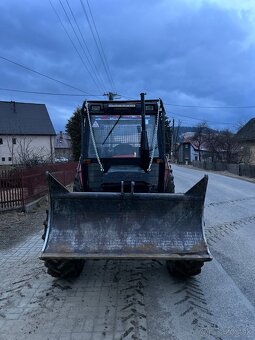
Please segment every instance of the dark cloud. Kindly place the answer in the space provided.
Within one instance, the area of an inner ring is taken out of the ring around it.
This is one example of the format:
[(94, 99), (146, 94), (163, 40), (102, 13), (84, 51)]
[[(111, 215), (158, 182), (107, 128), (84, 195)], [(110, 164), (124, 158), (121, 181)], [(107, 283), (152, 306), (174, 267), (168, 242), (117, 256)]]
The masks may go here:
[[(253, 104), (255, 60), (254, 25), (250, 18), (251, 13), (220, 7), (208, 1), (203, 1), (198, 5), (185, 1), (121, 0), (111, 0), (103, 1), (95, 0), (90, 2), (116, 87), (117, 92), (128, 97), (137, 97), (142, 90), (146, 91), (149, 97), (162, 97), (166, 103), (178, 103), (186, 105), (217, 106), (244, 106)], [(70, 84), (90, 94), (100, 94), (111, 89), (81, 6), (79, 1), (69, 1), (76, 19), (83, 33), (97, 69), (104, 79), (97, 88), (78, 56), (57, 18), (48, 1), (5, 1), (0, 2), (0, 30), (1, 38), (0, 55), (10, 59)], [(0, 88), (10, 88), (34, 91), (64, 93), (81, 93), (37, 75), (0, 59), (1, 76)], [(228, 127), (232, 128), (240, 121), (244, 121), (254, 116), (255, 110), (182, 108), (167, 106), (169, 116), (182, 120), (184, 124), (196, 124), (199, 119), (205, 119), (217, 128)], [(67, 120), (75, 109), (87, 97), (71, 97), (43, 96), (5, 91), (0, 91), (0, 100), (10, 100), (34, 102), (44, 102), (47, 106), (56, 129), (63, 129)], [(58, 0), (52, 0), (53, 4), (67, 28), (81, 55), (83, 55)], [(62, 1), (68, 11), (66, 0)]]

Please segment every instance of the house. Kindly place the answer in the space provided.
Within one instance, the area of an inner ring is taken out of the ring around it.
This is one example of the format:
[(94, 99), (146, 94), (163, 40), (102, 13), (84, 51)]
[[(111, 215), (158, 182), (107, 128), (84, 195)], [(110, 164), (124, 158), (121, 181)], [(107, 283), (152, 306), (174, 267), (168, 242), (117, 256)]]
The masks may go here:
[(255, 118), (251, 118), (237, 133), (236, 136), (238, 143), (239, 143), (242, 154), (246, 155), (246, 159), (244, 159), (244, 162), (248, 162), (252, 164), (255, 164)]
[(55, 142), (55, 157), (58, 159), (62, 157), (67, 159), (70, 160), (72, 159), (72, 150), (71, 137), (67, 134), (61, 131), (56, 135)]
[(180, 136), (181, 142), (179, 143), (177, 155), (179, 164), (180, 163), (185, 164), (193, 163), (191, 162), (201, 160), (208, 158), (209, 154), (207, 146), (205, 141), (201, 141), (200, 143), (194, 139), (195, 132), (185, 132)]
[(196, 141), (186, 140), (179, 144), (178, 151), (178, 161), (179, 163), (188, 164), (193, 162), (191, 161), (195, 161), (202, 160), (208, 158), (208, 151), (206, 147), (203, 144), (199, 147)]
[(52, 162), (54, 159), (54, 151), (55, 131), (48, 113), (46, 106), (43, 104), (27, 103), (11, 101), (12, 102), (0, 101), (0, 165), (23, 164), (34, 164), (48, 161)]

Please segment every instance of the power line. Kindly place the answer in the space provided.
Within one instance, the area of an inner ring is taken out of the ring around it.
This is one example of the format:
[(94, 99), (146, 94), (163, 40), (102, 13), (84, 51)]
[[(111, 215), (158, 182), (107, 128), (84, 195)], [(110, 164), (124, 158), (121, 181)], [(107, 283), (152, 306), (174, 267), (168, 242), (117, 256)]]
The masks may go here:
[[(79, 94), (61, 93), (45, 92), (35, 91), (31, 91), (15, 89), (4, 88), (0, 88), (0, 91), (10, 91), (24, 93), (37, 94), (44, 95), (61, 96), (73, 96), (84, 97), (84, 94)], [(98, 97), (102, 96), (103, 97), (105, 95), (97, 94), (86, 94), (86, 96), (94, 97)]]
[(101, 47), (102, 54), (110, 77), (113, 88), (114, 89), (116, 90), (116, 86), (115, 85), (114, 80), (111, 74), (108, 61), (107, 62), (106, 54), (105, 54), (101, 39), (100, 40), (99, 32), (98, 32), (96, 24), (94, 19), (90, 5), (88, 0), (87, 0), (87, 4), (89, 9), (90, 15), (92, 19), (93, 25), (98, 39), (100, 47)]
[[(215, 122), (210, 120), (204, 119), (195, 118), (190, 116), (184, 115), (177, 113), (170, 111), (172, 112), (168, 112), (168, 114), (171, 114), (177, 117), (183, 117), (194, 120), (201, 121), (209, 122), (214, 124), (218, 124), (235, 126), (234, 124), (225, 122), (221, 123), (219, 122)], [(124, 96), (122, 95), (123, 98), (132, 99), (130, 100), (135, 100), (135, 98)], [(168, 104), (165, 103), (163, 104), (168, 106), (172, 104)]]
[(59, 83), (66, 86), (84, 93), (84, 94), (88, 94), (87, 92), (83, 90), (73, 86), (69, 84), (59, 80), (47, 75), (35, 70), (30, 68), (26, 66), (11, 60), (5, 57), (1, 56), (0, 57), (0, 58), (8, 62), (25, 69), (37, 74), (51, 80)]
[(169, 106), (182, 107), (187, 108), (191, 108), (214, 109), (246, 109), (255, 108), (255, 106), (222, 106), (209, 106), (191, 105), (173, 104), (168, 103), (164, 103), (164, 105)]
[[(91, 68), (94, 73), (97, 80), (99, 84), (102, 83), (103, 88), (106, 89), (104, 82), (96, 66), (93, 58), (91, 54), (87, 44), (85, 40), (84, 36), (76, 19), (73, 11), (70, 5), (68, 0), (66, 0), (67, 5), (72, 16), (76, 26), (78, 30), (84, 45), (86, 49), (86, 51), (84, 49), (79, 40), (79, 42), (85, 56)], [(87, 54), (86, 52), (87, 51)]]
[[(184, 125), (189, 125), (194, 126), (195, 123), (190, 121), (188, 118), (185, 118), (183, 119), (175, 115), (173, 115), (173, 118), (175, 118), (182, 123), (186, 124)], [(211, 125), (226, 125), (226, 123), (216, 122), (211, 122), (210, 126)], [(229, 128), (236, 127), (237, 123), (236, 124), (228, 123), (227, 123)], [(200, 122), (203, 122), (208, 123), (208, 121), (206, 120), (200, 120)]]
[(207, 122), (220, 125), (229, 125), (234, 126), (234, 124), (233, 123), (225, 122), (217, 122), (205, 119), (196, 118), (189, 116), (178, 114), (177, 114), (174, 112), (168, 112), (168, 114), (171, 114), (178, 117), (183, 117), (194, 120), (205, 122)]
[[(248, 105), (240, 106), (242, 105), (236, 106), (208, 106), (196, 105), (192, 105), (178, 104), (168, 103), (164, 102), (164, 105), (167, 106), (181, 107), (186, 108), (191, 108), (214, 109), (251, 109), (255, 108), (255, 105)], [(134, 99), (133, 98), (122, 95), (123, 98), (132, 99)]]
[[(99, 91), (101, 92), (101, 90), (95, 79), (93, 75), (90, 71), (83, 58), (74, 43), (73, 40), (65, 27), (65, 26), (60, 17), (56, 9), (51, 1), (52, 0), (49, 0), (50, 3), (53, 10), (58, 18), (59, 21), (61, 25), (65, 32), (72, 44), (82, 63), (86, 70), (89, 74), (92, 80)], [(67, 13), (61, 1), (62, 0), (59, 0), (59, 2), (63, 10), (72, 29), (79, 43), (80, 43), (80, 41), (75, 30)]]
[[(109, 65), (107, 69), (107, 61), (104, 60), (103, 54), (100, 49), (100, 47), (97, 41), (93, 28), (91, 23), (86, 9), (82, 1), (83, 0), (80, 0), (81, 5), (86, 18), (88, 23), (96, 46), (101, 60), (108, 79), (113, 89), (115, 89), (114, 83), (109, 71)], [(96, 28), (94, 19), (93, 18), (92, 12), (89, 5), (88, 0), (87, 3), (89, 8), (90, 14), (92, 18), (92, 22), (97, 33), (97, 34), (99, 38), (98, 32)]]
[[(97, 38), (99, 43), (99, 46), (98, 44), (93, 31), (91, 23), (87, 14), (86, 17), (88, 21), (93, 37), (94, 40), (96, 44), (99, 54), (103, 64), (106, 74), (111, 85), (113, 90), (117, 89), (116, 88), (113, 78), (112, 78), (108, 62), (107, 61), (106, 55), (105, 55), (101, 40), (96, 25), (92, 12), (90, 5), (88, 0), (86, 0), (87, 4), (94, 29), (96, 33)], [(86, 11), (84, 5), (83, 8), (86, 14)], [(82, 0), (80, 0), (80, 1), (83, 5)], [(101, 48), (101, 53), (100, 51)]]

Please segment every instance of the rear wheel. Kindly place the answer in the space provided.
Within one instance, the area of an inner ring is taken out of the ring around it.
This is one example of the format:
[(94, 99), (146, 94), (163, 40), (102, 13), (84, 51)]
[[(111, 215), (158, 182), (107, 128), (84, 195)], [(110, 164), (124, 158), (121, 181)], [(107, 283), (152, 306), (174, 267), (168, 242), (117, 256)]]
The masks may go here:
[(185, 261), (181, 260), (179, 261), (167, 261), (167, 266), (169, 273), (173, 276), (186, 278), (184, 277), (189, 277), (197, 275), (201, 273), (201, 269), (205, 262), (201, 261)]
[(45, 265), (47, 269), (48, 274), (54, 277), (61, 278), (74, 278), (78, 277), (81, 273), (83, 269), (85, 260), (45, 260)]
[(172, 175), (169, 175), (168, 181), (166, 186), (165, 191), (167, 193), (175, 193), (175, 189), (174, 178)]
[(81, 192), (82, 190), (82, 186), (80, 181), (79, 178), (75, 177), (73, 187), (73, 192)]

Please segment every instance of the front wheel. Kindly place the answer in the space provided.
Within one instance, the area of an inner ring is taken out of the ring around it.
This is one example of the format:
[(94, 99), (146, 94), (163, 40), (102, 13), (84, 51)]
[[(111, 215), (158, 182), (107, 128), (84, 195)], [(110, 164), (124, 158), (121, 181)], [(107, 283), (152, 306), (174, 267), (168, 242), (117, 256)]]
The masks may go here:
[(74, 278), (78, 277), (81, 273), (83, 269), (85, 260), (57, 260), (50, 259), (52, 260), (45, 260), (45, 265), (47, 268), (47, 273), (52, 276), (54, 277), (66, 279), (67, 278)]
[(201, 273), (201, 269), (205, 262), (201, 261), (186, 261), (182, 260), (178, 261), (169, 261), (168, 259), (167, 263), (167, 267), (169, 272), (172, 276), (185, 278), (193, 276), (195, 276)]
[(165, 192), (168, 193), (175, 193), (175, 186), (173, 176), (171, 176), (168, 181), (167, 184), (166, 189), (165, 187)]

